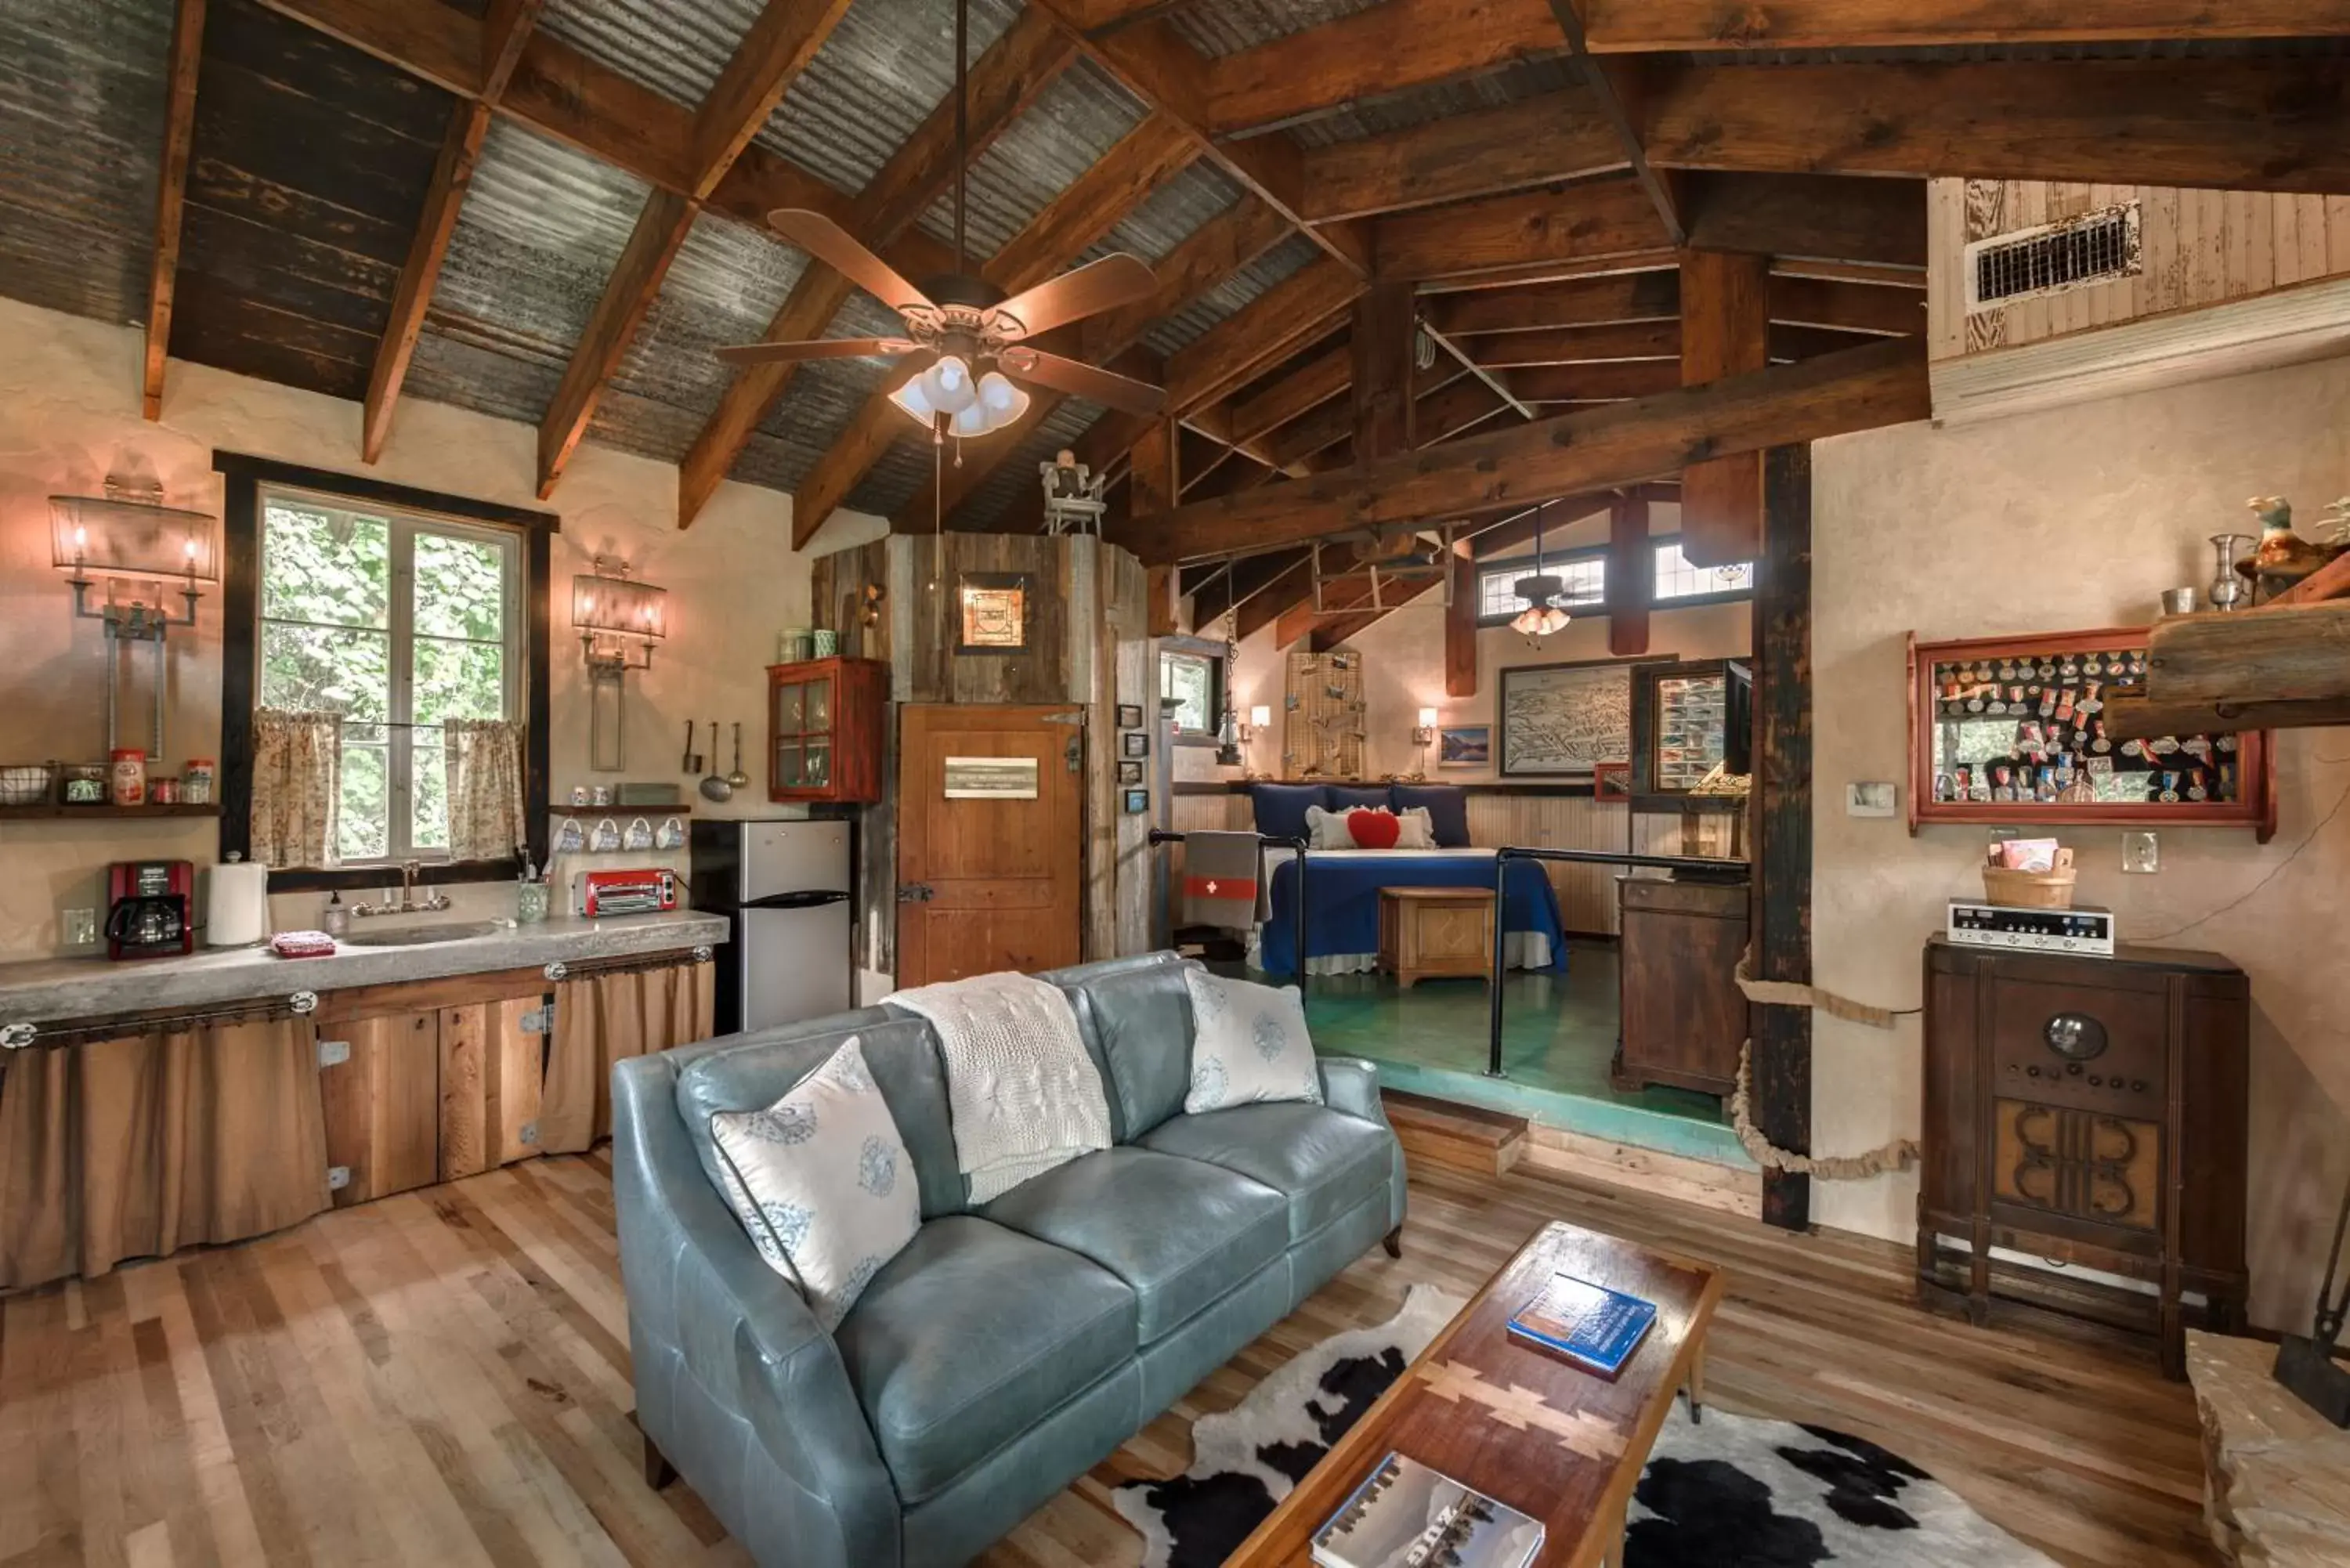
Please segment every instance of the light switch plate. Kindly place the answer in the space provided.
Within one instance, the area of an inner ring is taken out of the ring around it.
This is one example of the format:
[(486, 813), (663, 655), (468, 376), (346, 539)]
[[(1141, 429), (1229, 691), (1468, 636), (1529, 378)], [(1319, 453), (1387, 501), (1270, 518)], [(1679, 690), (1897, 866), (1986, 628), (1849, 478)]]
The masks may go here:
[(2126, 831), (2122, 834), (2122, 869), (2127, 873), (2151, 874), (2159, 870), (2158, 836), (2153, 831)]
[(1845, 791), (1847, 816), (1889, 818), (1897, 814), (1898, 794), (1898, 784), (1889, 781), (1847, 781)]

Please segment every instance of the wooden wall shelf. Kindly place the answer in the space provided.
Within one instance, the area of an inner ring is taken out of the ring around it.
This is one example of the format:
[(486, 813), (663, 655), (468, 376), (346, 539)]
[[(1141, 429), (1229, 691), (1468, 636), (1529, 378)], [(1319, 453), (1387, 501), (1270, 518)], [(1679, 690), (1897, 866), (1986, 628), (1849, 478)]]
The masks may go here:
[(0, 805), (0, 820), (31, 820), (218, 817), (222, 809), (217, 804), (188, 804), (123, 805), (110, 804), (65, 805), (49, 803)]

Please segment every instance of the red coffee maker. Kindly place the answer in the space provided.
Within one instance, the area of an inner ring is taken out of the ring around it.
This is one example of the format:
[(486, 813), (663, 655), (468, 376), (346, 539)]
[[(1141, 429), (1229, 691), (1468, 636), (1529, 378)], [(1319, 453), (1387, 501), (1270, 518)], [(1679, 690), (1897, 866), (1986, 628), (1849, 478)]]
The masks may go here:
[(109, 958), (119, 961), (188, 954), (192, 950), (194, 868), (188, 861), (114, 862), (109, 867), (109, 910), (105, 929)]

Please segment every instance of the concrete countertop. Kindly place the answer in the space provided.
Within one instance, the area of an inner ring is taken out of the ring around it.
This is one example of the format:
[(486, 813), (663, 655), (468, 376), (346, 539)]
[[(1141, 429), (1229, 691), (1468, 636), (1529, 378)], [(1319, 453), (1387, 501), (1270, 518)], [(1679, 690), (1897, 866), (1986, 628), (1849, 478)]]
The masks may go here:
[[(453, 940), (388, 947), (340, 946), (332, 957), (281, 960), (264, 947), (198, 950), (189, 956), (113, 962), (99, 956), (0, 964), (0, 1025), (20, 1023), (41, 1024), (173, 1009), (197, 1009), (289, 994), (433, 980), (451, 976), (659, 952), (728, 940), (730, 925), (723, 916), (682, 911), (607, 919), (559, 918)], [(399, 921), (406, 925), (440, 923), (430, 919)]]

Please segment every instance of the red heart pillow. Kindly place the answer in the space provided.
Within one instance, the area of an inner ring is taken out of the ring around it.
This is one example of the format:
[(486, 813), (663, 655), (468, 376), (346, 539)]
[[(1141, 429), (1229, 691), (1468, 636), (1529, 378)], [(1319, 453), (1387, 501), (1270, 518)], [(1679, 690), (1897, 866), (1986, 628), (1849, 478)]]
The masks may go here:
[(1399, 819), (1390, 813), (1361, 807), (1347, 814), (1347, 824), (1350, 835), (1358, 847), (1367, 849), (1387, 849), (1394, 847), (1399, 840), (1401, 825)]

